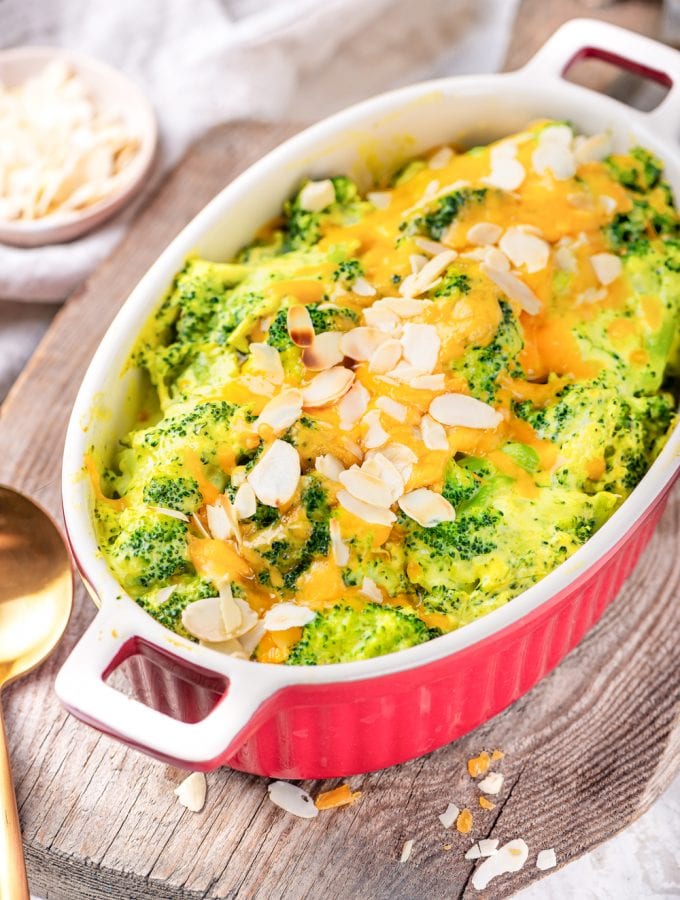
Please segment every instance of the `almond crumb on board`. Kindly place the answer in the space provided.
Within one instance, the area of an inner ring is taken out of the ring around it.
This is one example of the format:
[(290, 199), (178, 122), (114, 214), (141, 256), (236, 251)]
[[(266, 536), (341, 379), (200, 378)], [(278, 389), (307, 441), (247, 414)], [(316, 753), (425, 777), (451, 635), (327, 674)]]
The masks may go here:
[(480, 807), (486, 810), (493, 810), (495, 807), (497, 805), (490, 801), (484, 796), (479, 796), (479, 803)]
[(452, 844), (444, 844), (443, 846), (443, 850), (448, 851), (452, 850), (454, 845)]
[(400, 859), (400, 863), (406, 863), (410, 858), (412, 853), (414, 842), (411, 838), (404, 843)]
[(469, 809), (465, 808), (459, 814), (456, 821), (456, 828), (459, 833), (466, 834), (471, 831), (473, 823), (472, 815)]
[(500, 749), (494, 749), (491, 755), (491, 761), (498, 761), (504, 758), (505, 754)]
[(477, 777), (484, 774), (488, 771), (491, 759), (487, 751), (483, 751), (479, 756), (468, 759), (467, 765), (468, 771), (471, 777)]
[(555, 850), (552, 848), (539, 851), (536, 862), (536, 866), (539, 870), (544, 871), (556, 866), (557, 862)]
[(336, 788), (320, 793), (315, 800), (316, 809), (323, 810), (330, 809), (355, 803), (361, 796), (361, 791), (352, 792), (348, 784), (344, 783)]

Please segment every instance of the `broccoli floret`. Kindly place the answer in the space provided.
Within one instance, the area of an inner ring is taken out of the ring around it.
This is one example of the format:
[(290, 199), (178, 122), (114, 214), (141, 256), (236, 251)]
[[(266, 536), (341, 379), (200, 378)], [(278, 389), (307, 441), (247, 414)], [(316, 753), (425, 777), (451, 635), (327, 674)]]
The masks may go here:
[(680, 223), (673, 210), (661, 211), (653, 207), (648, 201), (635, 199), (631, 211), (624, 213), (617, 213), (609, 224), (605, 226), (604, 233), (612, 249), (640, 255), (649, 251), (649, 239), (657, 237), (668, 238), (677, 238), (680, 234)]
[(168, 599), (159, 603), (157, 599), (157, 591), (150, 591), (137, 599), (138, 604), (147, 612), (166, 627), (179, 633), (192, 640), (197, 640), (194, 636), (189, 634), (183, 627), (181, 621), (182, 612), (189, 604), (198, 600), (215, 596), (215, 587), (211, 582), (204, 579), (194, 579), (186, 584), (178, 584)]
[(345, 606), (336, 606), (327, 611), (318, 613), (313, 621), (304, 628), (302, 638), (293, 648), (287, 660), (288, 665), (320, 665), (363, 660), (399, 651), (424, 642), (441, 633), (436, 629), (431, 629), (416, 616), (398, 608), (369, 603), (361, 611)]
[(433, 211), (414, 218), (411, 223), (405, 223), (408, 233), (420, 232), (429, 235), (432, 239), (440, 240), (444, 235), (453, 221), (464, 207), (469, 204), (483, 202), (487, 192), (486, 188), (474, 189), (465, 188), (439, 198)]
[[(348, 308), (319, 308), (319, 304), (309, 304), (307, 308), (316, 334), (331, 331), (348, 331), (358, 323), (358, 315), (355, 311)], [(287, 309), (279, 309), (267, 333), (267, 343), (282, 352), (293, 346), (287, 327)]]
[(442, 494), (454, 507), (458, 507), (462, 503), (470, 499), (478, 490), (480, 486), (480, 480), (470, 471), (452, 459), (447, 466)]
[(128, 527), (123, 527), (108, 549), (111, 565), (125, 588), (134, 595), (138, 595), (140, 590), (163, 585), (172, 576), (190, 571), (187, 544), (187, 523), (171, 517), (160, 515), (156, 517), (139, 517)]
[(466, 377), (472, 396), (489, 403), (494, 400), (498, 387), (497, 379), (502, 372), (513, 374), (522, 374), (517, 359), (524, 345), (521, 327), (509, 304), (502, 300), (500, 304), (502, 317), (493, 340), (484, 346), (474, 345), (468, 348), (462, 357), (454, 362), (452, 369)]
[(267, 528), (278, 521), (280, 517), (278, 510), (274, 507), (264, 505), (258, 501), (255, 514), (250, 521), (259, 529)]
[(353, 258), (341, 262), (333, 273), (332, 277), (334, 281), (338, 281), (346, 287), (350, 287), (359, 277), (363, 276), (364, 272), (363, 267), (360, 260)]
[(448, 297), (467, 294), (471, 289), (471, 283), (468, 275), (454, 270), (448, 270), (445, 274), (442, 281), (432, 295), (435, 297)]
[(209, 435), (216, 436), (216, 432), (222, 432), (228, 425), (236, 409), (234, 405), (224, 401), (211, 401), (203, 403), (199, 403), (190, 411), (167, 417), (156, 425), (138, 433), (144, 446), (150, 448), (160, 447), (161, 443), (170, 446), (190, 436)]
[(283, 249), (287, 251), (305, 247), (311, 247), (319, 241), (323, 223), (342, 225), (357, 221), (364, 211), (371, 208), (369, 204), (361, 200), (357, 187), (350, 179), (344, 176), (330, 178), (333, 184), (335, 192), (335, 200), (325, 209), (318, 212), (311, 212), (302, 208), (300, 204), (300, 192), (295, 198), (284, 205), (284, 242)]
[(629, 151), (627, 156), (616, 155), (608, 157), (604, 162), (611, 177), (629, 190), (640, 193), (645, 193), (660, 185), (663, 170), (663, 164), (648, 151), (641, 147), (636, 147)]
[(202, 502), (202, 497), (195, 479), (181, 476), (174, 478), (167, 476), (155, 476), (144, 486), (143, 497), (145, 504), (172, 509), (189, 514), (196, 511)]

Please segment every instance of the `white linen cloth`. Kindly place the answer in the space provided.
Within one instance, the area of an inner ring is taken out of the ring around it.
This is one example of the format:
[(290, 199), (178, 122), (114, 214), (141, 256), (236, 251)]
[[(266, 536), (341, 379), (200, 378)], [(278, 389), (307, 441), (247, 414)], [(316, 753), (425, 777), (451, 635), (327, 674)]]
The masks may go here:
[[(176, 162), (190, 142), (216, 123), (238, 118), (315, 120), (350, 103), (391, 87), (442, 74), (496, 70), (501, 65), (518, 0), (347, 0), (123, 0), (112, 3), (99, 0), (6, 0), (0, 4), (0, 47), (28, 44), (56, 45), (95, 55), (127, 73), (141, 85), (153, 104), (159, 120), (161, 140), (160, 171)], [(0, 399), (4, 396), (54, 312), (44, 305), (23, 311), (17, 302), (60, 303), (116, 245), (135, 213), (128, 210), (100, 229), (72, 243), (33, 249), (19, 249), (0, 245)]]

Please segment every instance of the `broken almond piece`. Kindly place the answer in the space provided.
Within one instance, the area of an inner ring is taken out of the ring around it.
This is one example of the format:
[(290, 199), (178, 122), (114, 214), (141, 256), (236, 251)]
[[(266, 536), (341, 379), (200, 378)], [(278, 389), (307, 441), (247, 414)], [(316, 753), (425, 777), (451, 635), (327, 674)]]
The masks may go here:
[(439, 820), (444, 828), (451, 828), (455, 823), (460, 813), (459, 809), (454, 803), (449, 803), (444, 813), (439, 816)]
[(320, 212), (335, 202), (336, 197), (334, 184), (329, 178), (317, 181), (311, 181), (307, 182), (299, 193), (298, 202), (301, 209), (310, 212)]
[(339, 475), (343, 472), (345, 467), (339, 459), (332, 454), (325, 454), (316, 458), (315, 463), (315, 469), (321, 474), (334, 481), (338, 481)]
[(236, 492), (233, 503), (233, 509), (236, 516), (240, 520), (251, 518), (255, 514), (257, 507), (256, 497), (251, 485), (246, 482), (240, 485)]
[(455, 521), (455, 511), (451, 503), (441, 495), (427, 488), (420, 488), (403, 495), (397, 502), (402, 511), (409, 517), (425, 528), (431, 528), (441, 523)]
[(607, 252), (594, 255), (590, 257), (590, 261), (596, 276), (601, 285), (607, 286), (617, 279), (622, 274), (622, 263), (620, 257)]
[(287, 314), (287, 328), (290, 338), (294, 344), (302, 348), (311, 347), (315, 337), (314, 329), (308, 309), (304, 305), (297, 304), (290, 307)]
[(396, 516), (389, 508), (373, 506), (358, 499), (351, 494), (346, 489), (341, 489), (337, 494), (338, 501), (343, 508), (353, 515), (369, 524), (373, 524), (387, 526), (391, 526), (396, 520)]
[(499, 242), (500, 250), (510, 259), (514, 266), (518, 267), (524, 265), (529, 273), (540, 271), (547, 265), (550, 253), (550, 246), (546, 241), (520, 226), (514, 226), (506, 229)]
[(472, 814), (469, 809), (465, 808), (459, 814), (456, 820), (456, 828), (459, 833), (466, 834), (472, 830), (473, 821)]
[(281, 781), (275, 781), (268, 786), (268, 792), (270, 800), (281, 809), (298, 817), (308, 819), (316, 817), (319, 811), (308, 793), (295, 785)]
[(370, 326), (359, 326), (342, 334), (340, 342), (340, 348), (343, 354), (353, 360), (360, 362), (368, 361), (372, 358), (378, 347), (388, 339), (387, 335), (377, 328)]
[(380, 410), (377, 409), (365, 414), (361, 423), (367, 427), (363, 437), (363, 444), (366, 449), (376, 449), (381, 447), (389, 440), (389, 436), (382, 426), (380, 416)]
[(428, 449), (433, 450), (449, 450), (449, 445), (448, 440), (443, 426), (434, 420), (429, 414), (425, 414), (422, 418), (420, 424), (420, 429), (423, 442)]
[(376, 399), (376, 406), (382, 411), (395, 420), (401, 422), (405, 422), (408, 412), (407, 407), (387, 396), (381, 396)]
[(414, 841), (410, 839), (404, 842), (400, 858), (400, 863), (406, 863), (410, 859), (414, 845)]
[(198, 813), (203, 809), (205, 802), (207, 789), (207, 785), (205, 775), (200, 772), (193, 772), (187, 777), (175, 788), (174, 793), (177, 796), (179, 803), (194, 813)]
[(375, 603), (382, 604), (384, 599), (383, 595), (379, 588), (371, 578), (364, 576), (359, 592), (363, 596)]
[(489, 773), (478, 785), (479, 789), (485, 793), (494, 795), (499, 793), (504, 783), (504, 777), (502, 773)]
[(536, 862), (536, 866), (539, 870), (544, 871), (555, 867), (557, 863), (555, 849), (551, 848), (539, 851)]
[(467, 233), (467, 239), (470, 243), (478, 245), (492, 245), (497, 243), (503, 232), (502, 226), (487, 222), (479, 222), (472, 226)]
[(383, 374), (394, 368), (398, 363), (402, 355), (402, 346), (401, 342), (395, 339), (388, 339), (381, 344), (375, 351), (372, 356), (369, 363), (369, 372), (376, 374)]
[(257, 342), (253, 342), (249, 345), (250, 357), (250, 366), (252, 370), (261, 374), (269, 381), (275, 384), (281, 384), (284, 379), (284, 372), (279, 353), (276, 348), (265, 343)]
[(417, 274), (409, 276), (402, 281), (399, 291), (402, 296), (414, 297), (425, 292), (431, 288), (441, 275), (455, 259), (457, 255), (455, 251), (447, 249), (430, 259)]
[(279, 435), (286, 431), (300, 417), (302, 410), (303, 396), (301, 390), (294, 388), (287, 388), (270, 400), (262, 410), (255, 423), (255, 427), (259, 431), (262, 425), (269, 426), (275, 435)]
[(335, 563), (339, 566), (346, 566), (349, 560), (349, 549), (344, 541), (342, 537), (340, 525), (337, 519), (331, 519), (329, 526), (331, 549)]
[(298, 486), (301, 472), (299, 455), (297, 450), (287, 442), (276, 439), (259, 460), (248, 475), (248, 482), (253, 489), (258, 500), (268, 506), (279, 507), (286, 504), (293, 496)]
[(309, 409), (322, 407), (334, 404), (348, 392), (354, 380), (354, 372), (342, 366), (336, 366), (317, 375), (302, 389), (303, 407)]
[(497, 427), (503, 419), (502, 415), (490, 405), (467, 395), (451, 393), (445, 393), (433, 399), (429, 408), (429, 413), (435, 421), (447, 426), (461, 426), (479, 429), (492, 429)]
[(470, 776), (474, 778), (484, 774), (488, 771), (490, 763), (490, 757), (487, 751), (483, 751), (479, 756), (468, 759), (467, 764), (467, 768)]
[(308, 624), (316, 617), (316, 613), (307, 607), (289, 602), (277, 603), (268, 610), (265, 614), (262, 621), (266, 630), (270, 632), (283, 631), (293, 627), (303, 627)]
[(509, 299), (519, 304), (525, 312), (531, 315), (537, 315), (541, 309), (541, 302), (531, 289), (526, 284), (513, 274), (494, 267), (485, 262), (479, 267)]
[(528, 847), (522, 839), (517, 839), (507, 843), (484, 861), (474, 872), (472, 878), (472, 883), (475, 889), (479, 891), (484, 890), (495, 877), (507, 873), (519, 871), (524, 865), (528, 856)]
[(352, 792), (348, 784), (345, 783), (329, 791), (322, 792), (316, 797), (315, 804), (319, 810), (325, 810), (353, 804), (361, 797), (361, 791)]
[(404, 326), (401, 340), (403, 355), (407, 363), (420, 370), (422, 374), (430, 374), (437, 364), (441, 343), (436, 327), (430, 324), (408, 323)]

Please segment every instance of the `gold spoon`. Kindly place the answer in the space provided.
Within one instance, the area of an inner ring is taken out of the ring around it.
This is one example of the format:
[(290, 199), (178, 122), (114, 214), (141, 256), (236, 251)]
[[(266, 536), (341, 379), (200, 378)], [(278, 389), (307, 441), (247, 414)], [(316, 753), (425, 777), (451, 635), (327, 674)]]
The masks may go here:
[[(52, 519), (32, 501), (11, 489), (0, 485), (0, 693), (6, 685), (37, 667), (51, 652), (63, 635), (72, 608), (73, 582), (70, 558), (62, 537)], [(0, 899), (27, 900), (29, 895), (21, 834), (2, 714), (0, 704)]]

